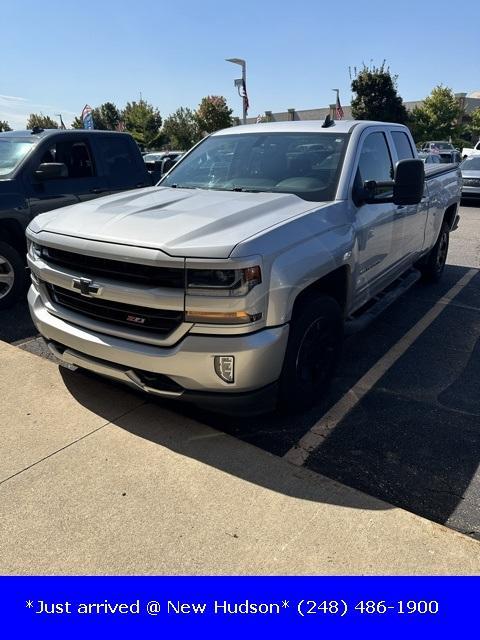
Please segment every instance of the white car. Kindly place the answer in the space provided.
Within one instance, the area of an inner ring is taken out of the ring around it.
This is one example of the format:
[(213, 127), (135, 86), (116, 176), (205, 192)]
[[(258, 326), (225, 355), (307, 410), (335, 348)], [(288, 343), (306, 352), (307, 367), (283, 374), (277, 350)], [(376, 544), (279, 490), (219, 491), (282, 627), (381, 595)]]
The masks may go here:
[(462, 158), (463, 160), (467, 157), (474, 155), (480, 155), (480, 139), (473, 148), (463, 148), (462, 151)]

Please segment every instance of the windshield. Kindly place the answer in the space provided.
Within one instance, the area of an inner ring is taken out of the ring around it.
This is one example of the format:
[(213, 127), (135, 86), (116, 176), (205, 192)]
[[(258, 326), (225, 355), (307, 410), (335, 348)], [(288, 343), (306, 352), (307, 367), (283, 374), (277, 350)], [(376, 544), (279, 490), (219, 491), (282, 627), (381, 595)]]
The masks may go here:
[(25, 156), (32, 147), (33, 142), (11, 139), (0, 139), (0, 175), (6, 175), (12, 172)]
[(153, 162), (159, 160), (161, 160), (164, 156), (166, 154), (160, 154), (151, 153), (144, 155), (143, 158), (145, 162)]
[(480, 157), (470, 157), (472, 158), (468, 158), (462, 163), (461, 168), (462, 170), (471, 171), (480, 171)]
[(326, 201), (334, 198), (342, 161), (348, 138), (348, 134), (322, 133), (299, 133), (291, 132), (279, 133), (256, 132), (208, 137), (173, 169), (159, 184), (172, 187), (257, 192), (275, 192), (295, 194), (305, 200)]
[(453, 145), (447, 142), (434, 142), (430, 144), (438, 149), (443, 150), (454, 150)]

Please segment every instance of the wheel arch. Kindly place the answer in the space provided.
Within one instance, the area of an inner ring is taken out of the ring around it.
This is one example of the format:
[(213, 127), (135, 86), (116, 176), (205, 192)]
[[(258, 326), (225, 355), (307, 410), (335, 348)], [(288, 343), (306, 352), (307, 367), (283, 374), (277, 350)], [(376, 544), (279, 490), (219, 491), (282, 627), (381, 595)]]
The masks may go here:
[(7, 243), (17, 250), (26, 265), (26, 255), (27, 249), (25, 233), (21, 224), (16, 220), (6, 218), (8, 219), (0, 219), (0, 240), (1, 240)]
[(349, 297), (350, 279), (350, 266), (346, 264), (335, 269), (311, 283), (297, 294), (294, 300), (292, 308), (292, 317), (298, 309), (306, 300), (312, 296), (321, 294), (331, 296), (339, 305), (344, 315)]

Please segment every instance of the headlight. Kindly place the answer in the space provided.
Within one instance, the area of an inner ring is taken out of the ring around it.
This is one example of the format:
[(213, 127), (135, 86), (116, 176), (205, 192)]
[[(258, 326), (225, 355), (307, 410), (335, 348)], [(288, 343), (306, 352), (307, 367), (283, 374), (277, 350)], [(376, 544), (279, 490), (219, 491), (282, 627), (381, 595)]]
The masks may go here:
[(187, 295), (226, 296), (245, 296), (252, 288), (261, 283), (261, 270), (259, 266), (255, 266), (241, 269), (187, 269)]
[(39, 245), (32, 241), (27, 239), (27, 247), (28, 255), (32, 260), (36, 260), (41, 258), (41, 248)]

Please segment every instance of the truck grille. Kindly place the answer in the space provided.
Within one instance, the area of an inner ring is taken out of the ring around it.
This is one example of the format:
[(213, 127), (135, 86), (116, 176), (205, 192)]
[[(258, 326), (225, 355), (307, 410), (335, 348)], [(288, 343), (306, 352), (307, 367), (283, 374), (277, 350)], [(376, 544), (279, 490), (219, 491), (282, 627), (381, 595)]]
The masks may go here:
[(171, 288), (184, 288), (184, 269), (177, 267), (159, 267), (91, 256), (43, 246), (41, 250), (43, 259), (47, 262), (69, 269), (75, 270), (87, 275), (108, 277), (112, 279), (145, 284), (151, 286)]
[(164, 335), (168, 335), (183, 322), (183, 311), (157, 309), (130, 305), (108, 300), (86, 297), (73, 291), (55, 285), (47, 284), (48, 291), (53, 301), (60, 306), (94, 319), (118, 325), (126, 326), (142, 331)]
[(480, 178), (463, 178), (463, 185), (466, 186), (480, 186)]

